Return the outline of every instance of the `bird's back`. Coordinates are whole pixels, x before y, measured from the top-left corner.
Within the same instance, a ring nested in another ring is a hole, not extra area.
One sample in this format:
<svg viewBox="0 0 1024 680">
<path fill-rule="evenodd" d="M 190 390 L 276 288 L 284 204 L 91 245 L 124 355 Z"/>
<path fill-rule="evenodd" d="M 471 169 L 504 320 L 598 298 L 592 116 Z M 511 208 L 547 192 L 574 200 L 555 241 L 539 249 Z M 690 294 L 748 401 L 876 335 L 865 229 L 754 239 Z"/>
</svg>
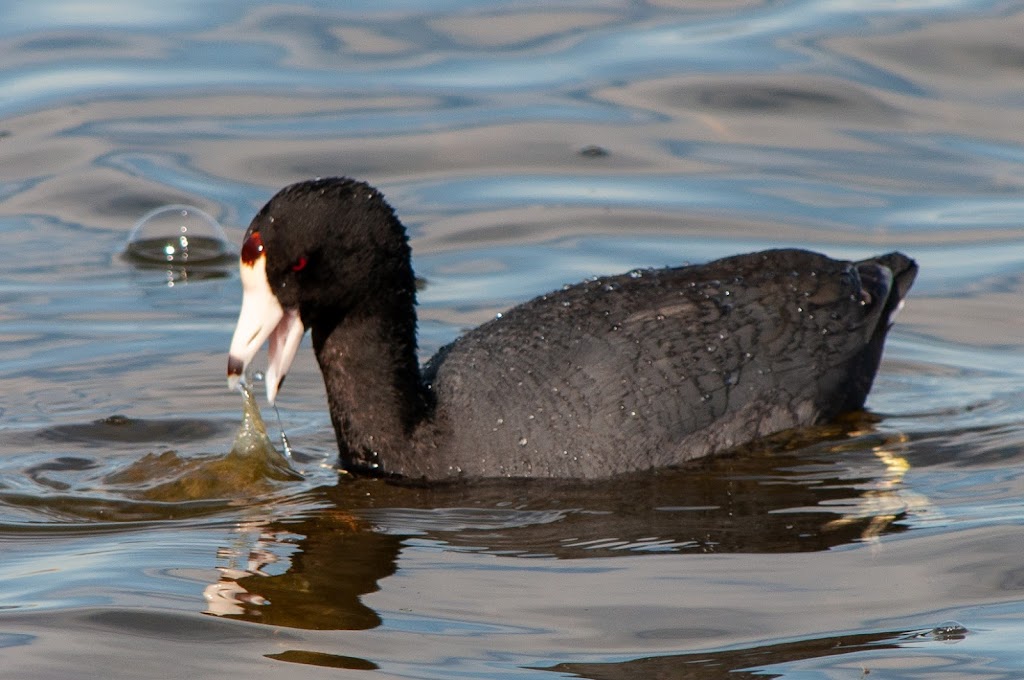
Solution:
<svg viewBox="0 0 1024 680">
<path fill-rule="evenodd" d="M 862 405 L 876 370 L 890 316 L 917 271 L 912 261 L 897 253 L 854 264 L 799 250 L 779 250 L 732 257 L 699 266 L 642 271 L 589 281 L 532 300 L 471 331 L 438 353 L 423 372 L 436 401 L 436 414 L 424 442 L 434 451 L 421 451 L 422 474 L 433 477 L 455 474 L 474 476 L 595 477 L 677 464 L 751 441 L 774 432 L 818 422 Z"/>
</svg>

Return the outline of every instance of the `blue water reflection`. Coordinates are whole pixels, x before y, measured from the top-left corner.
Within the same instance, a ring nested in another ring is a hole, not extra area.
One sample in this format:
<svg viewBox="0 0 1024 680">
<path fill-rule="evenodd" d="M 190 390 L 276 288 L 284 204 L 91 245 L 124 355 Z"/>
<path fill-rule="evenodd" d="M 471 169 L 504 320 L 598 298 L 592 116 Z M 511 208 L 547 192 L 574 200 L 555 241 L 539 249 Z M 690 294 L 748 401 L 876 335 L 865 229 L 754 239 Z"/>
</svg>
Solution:
<svg viewBox="0 0 1024 680">
<path fill-rule="evenodd" d="M 558 88 L 593 88 L 601 83 L 710 72 L 826 72 L 854 82 L 913 95 L 927 94 L 911 80 L 856 59 L 845 59 L 817 44 L 818 36 L 878 34 L 909 30 L 905 18 L 915 12 L 918 25 L 969 7 L 982 12 L 994 3 L 924 2 L 914 6 L 873 5 L 802 1 L 777 4 L 746 12 L 719 11 L 716 19 L 703 12 L 679 20 L 650 25 L 641 11 L 634 26 L 593 31 L 571 39 L 573 43 L 539 51 L 532 41 L 519 52 L 506 45 L 499 52 L 459 45 L 443 30 L 424 21 L 434 10 L 423 6 L 390 7 L 376 20 L 352 7 L 339 13 L 332 5 L 254 14 L 256 33 L 245 31 L 247 3 L 219 3 L 197 18 L 195 3 L 173 3 L 156 8 L 120 3 L 59 3 L 57 7 L 8 3 L 6 33 L 16 35 L 56 24 L 64 30 L 125 29 L 153 33 L 156 48 L 131 60 L 101 55 L 116 52 L 119 46 L 84 45 L 72 33 L 46 44 L 46 55 L 0 74 L 0 86 L 8 95 L 4 114 L 69 96 L 101 97 L 127 89 L 137 94 L 256 87 L 265 92 L 293 92 L 298 88 L 317 91 L 378 92 L 525 92 Z M 355 16 L 386 36 L 399 27 L 401 35 L 428 44 L 446 45 L 429 59 L 410 64 L 404 55 L 392 62 L 363 55 L 345 59 L 346 44 L 323 29 L 347 25 Z M 60 60 L 62 51 L 84 50 L 88 56 L 72 67 Z M 240 23 L 225 35 L 204 33 L 212 26 L 229 26 Z M 180 42 L 159 39 L 169 28 L 183 35 Z M 43 45 L 22 43 L 22 61 Z M 493 8 L 523 10 L 520 4 L 500 3 Z M 323 63 L 310 62 L 306 53 L 328 58 Z M 564 38 L 555 30 L 545 43 Z M 50 68 L 39 65 L 52 59 Z M 280 65 L 295 61 L 293 68 Z"/>
</svg>

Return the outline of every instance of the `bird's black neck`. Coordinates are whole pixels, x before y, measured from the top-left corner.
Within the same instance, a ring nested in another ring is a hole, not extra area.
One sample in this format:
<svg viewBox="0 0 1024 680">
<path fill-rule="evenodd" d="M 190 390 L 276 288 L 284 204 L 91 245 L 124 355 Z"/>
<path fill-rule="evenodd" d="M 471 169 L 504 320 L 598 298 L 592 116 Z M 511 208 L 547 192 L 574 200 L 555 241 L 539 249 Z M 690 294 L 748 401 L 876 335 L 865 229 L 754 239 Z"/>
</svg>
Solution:
<svg viewBox="0 0 1024 680">
<path fill-rule="evenodd" d="M 314 326 L 312 330 L 313 346 L 324 378 L 332 420 L 336 432 L 342 467 L 351 472 L 379 476 L 398 474 L 409 468 L 414 454 L 413 433 L 427 411 L 425 394 L 421 381 L 415 342 L 415 312 L 411 304 L 401 313 L 384 314 L 351 312 L 331 327 Z"/>
</svg>

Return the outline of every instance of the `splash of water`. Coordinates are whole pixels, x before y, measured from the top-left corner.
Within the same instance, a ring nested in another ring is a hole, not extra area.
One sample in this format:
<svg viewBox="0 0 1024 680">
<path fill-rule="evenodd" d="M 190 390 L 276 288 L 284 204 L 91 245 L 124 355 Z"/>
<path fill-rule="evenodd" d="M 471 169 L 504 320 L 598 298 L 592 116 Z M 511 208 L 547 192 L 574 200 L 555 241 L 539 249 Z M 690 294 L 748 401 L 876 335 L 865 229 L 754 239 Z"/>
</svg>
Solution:
<svg viewBox="0 0 1024 680">
<path fill-rule="evenodd" d="M 282 428 L 282 434 L 286 455 L 282 455 L 275 447 L 267 432 L 266 426 L 253 393 L 247 384 L 241 382 L 240 389 L 243 395 L 243 419 L 228 457 L 242 458 L 259 464 L 265 468 L 268 477 L 281 480 L 302 479 L 301 475 L 292 468 L 289 461 L 290 450 Z"/>
</svg>

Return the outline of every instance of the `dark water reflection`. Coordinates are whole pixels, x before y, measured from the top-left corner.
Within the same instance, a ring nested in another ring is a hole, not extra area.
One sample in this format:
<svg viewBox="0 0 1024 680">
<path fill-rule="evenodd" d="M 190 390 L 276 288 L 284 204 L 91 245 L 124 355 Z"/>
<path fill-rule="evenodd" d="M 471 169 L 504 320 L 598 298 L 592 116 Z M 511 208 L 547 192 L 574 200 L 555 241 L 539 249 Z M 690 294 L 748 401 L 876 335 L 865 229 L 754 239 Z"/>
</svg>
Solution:
<svg viewBox="0 0 1024 680">
<path fill-rule="evenodd" d="M 884 442 L 865 434 L 852 446 L 838 428 L 826 428 L 765 448 L 683 469 L 597 482 L 504 481 L 426 489 L 410 488 L 371 481 L 349 482 L 323 490 L 331 509 L 303 518 L 288 517 L 271 523 L 247 522 L 242 531 L 256 537 L 246 553 L 236 555 L 251 566 L 224 570 L 217 590 L 232 597 L 212 610 L 231 617 L 278 626 L 321 630 L 374 628 L 382 623 L 377 613 L 363 604 L 361 597 L 378 589 L 380 581 L 395 574 L 403 547 L 413 538 L 444 550 L 522 558 L 574 560 L 642 554 L 799 552 L 823 550 L 906 530 L 900 523 L 910 513 L 925 514 L 929 508 L 901 496 L 900 478 L 905 468 Z M 295 551 L 285 572 L 266 574 L 262 566 L 284 542 Z M 837 451 L 866 454 L 859 470 L 837 459 Z"/>
<path fill-rule="evenodd" d="M 214 4 L 6 3 L 0 34 L 0 236 L 0 637 L 5 673 L 18 678 L 102 677 L 330 677 L 368 670 L 382 677 L 865 677 L 1020 677 L 1024 449 L 1021 294 L 1024 289 L 1024 134 L 1021 130 L 1021 8 L 997 2 L 588 3 L 555 7 L 524 1 L 269 5 L 233 0 Z M 133 224 L 149 210 L 171 204 L 195 205 L 218 219 L 236 244 L 251 215 L 275 189 L 291 181 L 332 174 L 353 174 L 381 186 L 411 230 L 419 291 L 423 356 L 512 304 L 583 277 L 716 257 L 753 248 L 798 245 L 853 258 L 897 247 L 918 258 L 923 271 L 896 326 L 866 415 L 688 468 L 591 484 L 510 482 L 431 489 L 338 480 L 322 385 L 311 355 L 303 351 L 291 373 L 281 411 L 303 478 L 183 487 L 186 476 L 229 451 L 240 416 L 238 397 L 224 390 L 224 357 L 240 295 L 233 265 L 146 268 L 120 256 Z M 951 619 L 968 631 L 954 639 L 935 632 Z"/>
<path fill-rule="evenodd" d="M 575 663 L 559 664 L 545 670 L 596 680 L 635 680 L 657 678 L 677 678 L 683 680 L 760 680 L 784 677 L 783 673 L 774 673 L 764 668 L 776 664 L 797 664 L 805 660 L 850 655 L 869 650 L 873 652 L 898 648 L 899 636 L 893 633 L 879 633 L 833 637 L 747 649 L 740 652 L 727 652 L 645 658 L 620 663 L 597 664 Z M 855 665 L 844 659 L 841 663 L 850 673 Z M 861 675 L 869 675 L 870 669 L 864 665 Z"/>
</svg>

